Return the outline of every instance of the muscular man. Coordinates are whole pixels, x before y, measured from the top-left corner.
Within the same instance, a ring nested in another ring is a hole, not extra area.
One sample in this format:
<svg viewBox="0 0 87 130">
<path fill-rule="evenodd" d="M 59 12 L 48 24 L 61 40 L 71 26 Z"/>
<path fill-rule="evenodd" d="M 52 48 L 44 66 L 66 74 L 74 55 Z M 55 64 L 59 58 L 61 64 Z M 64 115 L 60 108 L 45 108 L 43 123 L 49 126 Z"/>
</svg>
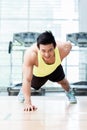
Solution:
<svg viewBox="0 0 87 130">
<path fill-rule="evenodd" d="M 37 90 L 41 88 L 41 86 L 45 84 L 47 81 L 48 80 L 53 81 L 51 82 L 56 82 L 61 85 L 63 89 L 64 89 L 67 96 L 71 104 L 72 103 L 77 103 L 77 101 L 71 88 L 70 87 L 68 80 L 65 77 L 65 76 L 62 65 L 61 64 L 62 60 L 68 55 L 72 47 L 71 43 L 69 42 L 61 43 L 63 42 L 56 42 L 54 37 L 52 33 L 53 32 L 46 31 L 39 35 L 39 36 L 37 39 L 37 44 L 32 45 L 29 49 L 27 49 L 24 56 L 23 71 L 23 81 L 22 90 L 20 91 L 18 96 L 21 101 L 24 101 L 24 110 L 27 111 L 32 111 L 37 109 L 36 106 L 33 106 L 31 100 L 31 87 L 32 87 Z M 21 91 L 23 91 L 23 94 L 21 98 L 21 95 Z"/>
</svg>

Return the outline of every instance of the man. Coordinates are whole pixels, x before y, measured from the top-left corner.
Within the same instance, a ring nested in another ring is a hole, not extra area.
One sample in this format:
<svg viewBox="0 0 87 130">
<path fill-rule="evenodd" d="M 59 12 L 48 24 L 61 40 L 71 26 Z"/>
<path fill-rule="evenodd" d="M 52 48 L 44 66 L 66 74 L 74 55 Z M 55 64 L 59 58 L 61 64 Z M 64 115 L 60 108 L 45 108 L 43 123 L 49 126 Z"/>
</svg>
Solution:
<svg viewBox="0 0 87 130">
<path fill-rule="evenodd" d="M 60 43 L 62 42 L 56 42 L 54 37 L 52 33 L 48 31 L 46 31 L 39 35 L 39 36 L 37 39 L 37 44 L 32 45 L 29 49 L 27 49 L 24 56 L 23 71 L 23 81 L 22 90 L 20 91 L 18 96 L 21 101 L 25 100 L 24 101 L 24 110 L 27 111 L 32 111 L 37 109 L 36 106 L 33 106 L 31 100 L 31 87 L 32 87 L 37 90 L 41 88 L 41 86 L 45 84 L 47 81 L 48 80 L 53 81 L 51 82 L 56 82 L 61 85 L 63 89 L 64 89 L 67 96 L 71 104 L 72 103 L 77 103 L 77 101 L 75 97 L 71 88 L 70 88 L 68 80 L 65 77 L 65 75 L 62 67 L 61 62 L 69 53 L 72 48 L 72 46 L 70 42 Z M 21 93 L 23 90 L 23 94 L 21 98 Z"/>
</svg>

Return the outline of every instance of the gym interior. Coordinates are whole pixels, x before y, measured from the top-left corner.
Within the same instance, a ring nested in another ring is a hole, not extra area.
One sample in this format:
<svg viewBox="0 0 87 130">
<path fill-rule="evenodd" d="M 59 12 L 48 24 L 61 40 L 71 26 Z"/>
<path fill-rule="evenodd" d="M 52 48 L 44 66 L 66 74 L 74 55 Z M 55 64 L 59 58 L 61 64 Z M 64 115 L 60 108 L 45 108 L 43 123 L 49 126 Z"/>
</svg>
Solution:
<svg viewBox="0 0 87 130">
<path fill-rule="evenodd" d="M 87 1 L 85 0 L 36 0 L 38 1 L 32 0 L 17 0 L 13 1 L 9 0 L 0 0 L 0 61 L 0 104 L 0 129 L 7 130 L 30 130 L 28 129 L 35 130 L 74 130 L 86 130 L 87 128 L 87 69 L 87 15 L 86 17 L 87 7 L 86 8 Z M 32 102 L 36 105 L 38 109 L 33 112 L 25 112 L 23 109 L 25 104 L 19 103 L 17 97 L 21 87 L 22 87 L 22 78 L 23 80 L 22 69 L 23 59 L 25 50 L 30 47 L 34 43 L 35 43 L 39 34 L 47 30 L 51 31 L 54 35 L 56 40 L 63 41 L 70 41 L 72 44 L 72 49 L 69 55 L 64 59 L 62 63 L 66 76 L 69 81 L 72 88 L 77 99 L 77 104 L 70 104 L 67 100 L 67 98 L 62 87 L 56 83 L 49 81 L 38 90 L 31 89 L 31 96 Z"/>
</svg>

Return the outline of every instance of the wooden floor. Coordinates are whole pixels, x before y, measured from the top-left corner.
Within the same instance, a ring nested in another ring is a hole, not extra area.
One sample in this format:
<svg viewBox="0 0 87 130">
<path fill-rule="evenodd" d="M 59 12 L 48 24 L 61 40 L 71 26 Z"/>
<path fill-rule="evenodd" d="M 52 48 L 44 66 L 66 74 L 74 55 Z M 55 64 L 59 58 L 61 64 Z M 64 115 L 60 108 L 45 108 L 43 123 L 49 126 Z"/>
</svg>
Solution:
<svg viewBox="0 0 87 130">
<path fill-rule="evenodd" d="M 0 130 L 87 130 L 87 96 L 79 96 L 77 97 L 78 103 L 76 104 L 71 105 L 67 100 L 67 97 L 64 95 L 66 94 L 58 94 L 60 95 L 51 96 L 53 95 L 43 96 L 32 96 L 32 103 L 38 107 L 37 111 L 33 112 L 24 112 L 23 109 L 23 104 L 18 102 L 17 97 L 18 96 L 0 96 Z"/>
</svg>

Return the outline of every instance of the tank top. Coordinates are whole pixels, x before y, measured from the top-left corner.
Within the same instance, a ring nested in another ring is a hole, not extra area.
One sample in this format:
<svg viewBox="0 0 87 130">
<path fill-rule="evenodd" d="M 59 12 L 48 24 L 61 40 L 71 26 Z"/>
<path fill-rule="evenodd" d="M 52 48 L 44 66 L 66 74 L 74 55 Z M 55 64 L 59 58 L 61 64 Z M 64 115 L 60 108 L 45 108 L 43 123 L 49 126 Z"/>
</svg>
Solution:
<svg viewBox="0 0 87 130">
<path fill-rule="evenodd" d="M 45 62 L 42 58 L 42 57 L 40 53 L 40 51 L 38 51 L 38 66 L 34 66 L 33 71 L 33 75 L 37 76 L 38 77 L 43 77 L 48 75 L 52 73 L 61 63 L 61 61 L 59 51 L 57 47 L 56 47 L 54 51 L 55 53 L 55 62 L 52 64 L 46 64 Z"/>
</svg>

